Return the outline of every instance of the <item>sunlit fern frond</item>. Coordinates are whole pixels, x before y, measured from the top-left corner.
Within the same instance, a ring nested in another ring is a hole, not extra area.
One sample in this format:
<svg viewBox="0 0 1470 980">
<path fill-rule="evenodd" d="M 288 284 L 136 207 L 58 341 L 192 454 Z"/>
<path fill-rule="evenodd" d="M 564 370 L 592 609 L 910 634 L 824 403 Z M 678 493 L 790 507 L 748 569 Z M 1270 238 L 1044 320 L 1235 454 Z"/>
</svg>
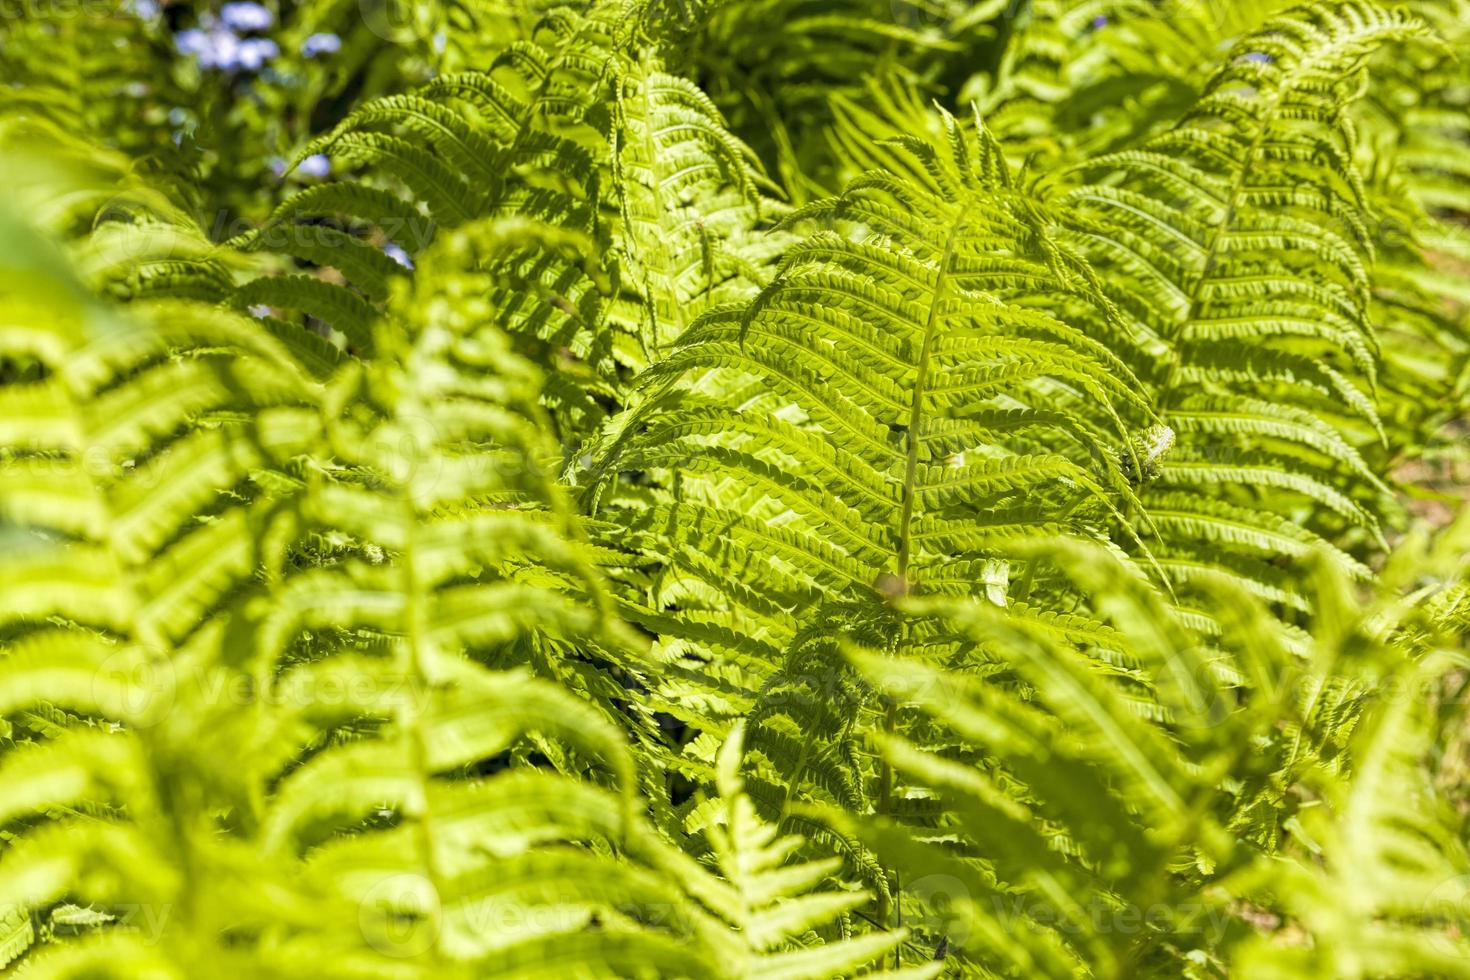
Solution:
<svg viewBox="0 0 1470 980">
<path fill-rule="evenodd" d="M 1224 54 L 1234 42 L 1289 4 L 1289 0 L 1250 4 L 1213 4 L 1182 0 L 1158 3 L 1141 0 L 1061 0 L 1030 5 L 1029 18 L 1018 21 L 1007 37 L 997 71 L 975 75 L 961 91 L 961 97 L 975 99 L 1012 160 L 1031 159 L 1035 166 L 1059 166 L 1102 152 L 1136 147 L 1188 113 Z"/>
<path fill-rule="evenodd" d="M 1376 211 L 1372 314 L 1383 335 L 1384 362 L 1381 409 L 1388 438 L 1386 456 L 1392 464 L 1420 454 L 1422 447 L 1446 447 L 1454 459 L 1453 437 L 1445 438 L 1443 427 L 1464 413 L 1470 390 L 1470 323 L 1465 316 L 1470 297 L 1462 287 L 1462 272 L 1470 261 L 1470 242 L 1461 223 L 1470 210 L 1470 198 L 1464 194 L 1465 179 L 1470 173 L 1470 103 L 1466 99 L 1465 68 L 1455 53 L 1467 39 L 1466 6 L 1456 2 L 1424 2 L 1412 7 L 1435 31 L 1444 46 L 1396 45 L 1380 53 L 1373 66 L 1372 84 L 1354 112 L 1361 131 L 1360 161 Z"/>
<path fill-rule="evenodd" d="M 223 934 L 303 912 L 273 869 L 256 869 L 236 842 L 219 840 L 210 808 L 246 800 L 251 766 L 237 754 L 250 738 L 228 698 L 229 678 L 211 655 L 230 616 L 254 589 L 263 529 L 277 506 L 269 491 L 292 420 L 314 413 L 317 391 L 286 352 L 240 317 L 189 301 L 138 299 L 123 310 L 91 293 L 62 249 L 7 212 L 3 236 L 6 324 L 0 331 L 0 525 L 7 543 L 0 571 L 0 673 L 4 673 L 5 846 L 0 852 L 0 904 L 23 913 L 41 949 L 27 965 L 36 976 L 70 976 L 89 968 L 121 976 L 188 976 L 210 959 L 253 971 L 251 950 L 227 948 Z M 102 233 L 73 249 L 110 268 L 128 261 L 116 238 Z M 99 189 L 81 184 L 68 190 L 86 199 Z"/>
<path fill-rule="evenodd" d="M 749 295 L 769 275 L 762 271 L 781 248 L 779 236 L 752 237 L 762 218 L 765 183 L 749 151 L 730 135 L 714 107 L 696 87 L 661 70 L 656 42 L 635 31 L 639 7 L 609 0 L 579 14 L 563 7 L 547 15 L 529 40 L 510 43 L 488 68 L 443 75 L 414 93 L 369 102 L 301 151 L 300 158 L 324 153 L 338 169 L 363 173 L 308 189 L 284 203 L 266 226 L 239 239 L 243 248 L 275 250 L 306 262 L 318 284 L 287 277 L 255 280 L 237 295 L 238 304 L 295 311 L 340 332 L 352 353 L 367 352 L 353 337 L 369 306 L 381 304 L 391 277 L 403 271 L 382 253 L 385 245 L 406 265 L 441 232 L 481 219 L 522 219 L 530 227 L 554 228 L 553 241 L 535 233 L 482 259 L 481 271 L 494 273 L 492 309 L 523 352 L 564 377 L 560 380 L 616 404 L 627 371 L 649 362 L 703 306 Z M 592 430 L 585 403 L 557 414 L 569 443 Z"/>
<path fill-rule="evenodd" d="M 1262 604 L 1222 577 L 1209 580 L 1221 614 L 1222 636 L 1206 649 L 1151 585 L 1087 546 L 1060 543 L 1057 559 L 1102 605 L 1109 627 L 1102 644 L 1010 616 L 988 603 L 945 599 L 909 602 L 909 614 L 937 618 L 970 639 L 972 650 L 943 669 L 877 650 L 850 649 L 848 656 L 898 708 L 894 733 L 873 736 L 876 747 L 920 796 L 939 800 L 937 823 L 855 818 L 838 807 L 824 811 L 840 832 L 864 842 L 890 867 L 905 869 L 894 900 L 921 937 L 971 969 L 1065 975 L 1080 967 L 1103 976 L 1211 976 L 1244 969 L 1252 975 L 1466 975 L 1463 941 L 1420 921 L 1427 915 L 1461 916 L 1466 853 L 1453 836 L 1454 821 L 1435 801 L 1422 764 L 1431 727 L 1422 683 L 1449 664 L 1417 659 L 1382 612 L 1412 610 L 1387 582 L 1373 603 L 1359 607 L 1348 580 L 1327 559 L 1316 564 L 1315 622 L 1307 661 L 1282 642 L 1280 627 Z M 1167 709 L 1162 725 L 1138 712 L 1133 693 L 1141 679 Z M 1256 938 L 1242 923 L 1270 921 L 1278 933 Z M 1421 800 L 1407 821 L 1396 801 Z"/>
<path fill-rule="evenodd" d="M 641 302 L 644 344 L 655 359 L 663 348 L 675 342 L 702 309 L 747 298 L 770 278 L 767 269 L 786 244 L 784 236 L 767 232 L 756 238 L 754 231 L 763 224 L 762 210 L 776 211 L 775 203 L 763 200 L 763 179 L 748 149 L 727 132 L 717 109 L 697 86 L 661 70 L 647 57 L 627 69 L 618 82 L 618 96 L 614 103 L 612 173 L 623 215 L 619 235 L 626 260 L 623 267 Z"/>
<path fill-rule="evenodd" d="M 140 158 L 144 165 L 156 163 L 158 176 L 175 176 L 182 157 L 170 138 L 166 107 L 183 99 L 183 90 L 166 69 L 169 39 L 129 9 L 130 3 L 64 6 L 51 5 L 12 11 L 0 26 L 0 69 L 7 86 L 0 104 L 0 117 L 7 125 L 20 120 L 48 122 L 66 134 Z"/>
<path fill-rule="evenodd" d="M 1459 827 L 1464 823 L 1434 786 L 1434 773 L 1463 718 L 1456 709 L 1444 715 L 1439 692 L 1458 688 L 1465 667 L 1458 619 L 1452 608 L 1465 602 L 1467 521 L 1463 516 L 1434 538 L 1413 534 L 1389 556 L 1379 583 L 1367 602 L 1359 602 L 1325 564 L 1318 569 L 1321 615 L 1313 637 L 1312 683 L 1304 685 L 1303 722 L 1311 733 L 1305 738 L 1283 730 L 1293 740 L 1289 767 L 1279 779 L 1305 801 L 1287 826 L 1288 836 L 1277 859 L 1253 858 L 1232 875 L 1228 886 L 1263 911 L 1274 927 L 1240 943 L 1232 968 L 1269 978 L 1321 973 L 1339 976 L 1470 976 L 1470 950 L 1465 941 L 1467 888 L 1470 884 L 1470 862 Z M 1322 683 L 1330 673 L 1363 691 L 1356 708 L 1339 721 L 1320 709 Z M 1313 765 L 1304 758 L 1316 743 L 1332 765 Z"/>
<path fill-rule="evenodd" d="M 705 90 L 730 118 L 738 134 L 756 147 L 793 199 L 801 204 L 831 194 L 846 183 L 832 156 L 828 135 L 834 99 L 863 100 L 867 78 L 893 72 L 909 82 L 932 86 L 940 76 L 964 75 L 976 50 L 981 52 L 1016 5 L 1007 0 L 970 4 L 944 0 L 844 0 L 818 3 L 811 0 L 758 0 L 754 2 L 720 4 L 691 42 L 676 48 L 671 57 L 677 69 L 705 80 Z"/>
<path fill-rule="evenodd" d="M 1379 542 L 1383 480 L 1364 458 L 1364 447 L 1384 435 L 1373 399 L 1379 366 L 1378 337 L 1368 318 L 1370 242 L 1368 202 L 1354 159 L 1354 130 L 1346 111 L 1362 79 L 1362 65 L 1380 44 L 1423 34 L 1417 21 L 1367 5 L 1300 8 L 1237 44 L 1189 116 L 1141 148 L 1101 156 L 1083 165 L 1095 181 L 1066 193 L 1075 241 L 1097 264 L 1110 296 L 1134 323 L 1144 361 L 1138 367 L 1175 442 L 1152 474 L 1142 474 L 1144 510 L 1163 505 L 1161 566 L 1185 588 L 1208 566 L 1225 572 L 1266 600 L 1296 607 L 1282 563 L 1309 541 L 1332 540 L 1344 568 L 1355 567 L 1346 552 Z"/>
<path fill-rule="evenodd" d="M 717 758 L 715 785 L 718 795 L 709 801 L 714 811 L 709 830 L 713 861 L 730 888 L 732 901 L 718 911 L 741 941 L 738 967 L 731 972 L 739 976 L 819 980 L 824 977 L 849 974 L 869 966 L 882 966 L 907 937 L 905 930 L 879 930 L 849 936 L 846 929 L 824 941 L 817 938 L 830 933 L 870 899 L 866 893 L 848 888 L 821 888 L 842 866 L 839 858 L 816 861 L 792 860 L 803 849 L 801 837 L 782 834 L 779 827 L 763 819 L 745 792 L 745 780 L 741 773 L 744 727 L 736 726 L 721 747 Z M 934 962 L 910 970 L 866 971 L 861 975 L 918 980 L 939 975 L 944 965 Z"/>
<path fill-rule="evenodd" d="M 1127 381 L 1127 369 L 1102 346 L 1042 312 L 1000 300 L 1016 281 L 1046 283 L 1061 291 L 1096 299 L 1096 286 L 1084 264 L 1048 238 L 1042 216 L 1028 210 L 988 138 L 966 139 L 952 119 L 941 145 L 909 147 L 930 171 L 926 187 L 876 171 L 853 183 L 845 195 L 796 211 L 792 221 L 826 226 L 790 250 L 776 280 L 748 307 L 715 311 L 696 323 L 665 360 L 643 375 L 641 401 L 615 423 L 598 470 L 604 483 L 617 470 L 676 470 L 688 516 L 748 530 L 762 589 L 808 602 L 816 589 L 898 591 L 968 588 L 962 569 L 979 556 L 1003 552 L 1006 536 L 1023 533 L 1039 494 L 1056 492 L 1085 513 L 1090 502 L 1107 512 L 1113 495 L 1126 496 L 1115 449 L 1125 437 L 1116 403 L 1146 413 Z M 1095 414 L 1044 409 L 1036 402 L 1042 394 L 1095 407 Z M 822 479 L 803 483 L 782 460 L 821 461 Z M 750 520 L 788 514 L 775 524 Z"/>
<path fill-rule="evenodd" d="M 803 207 L 791 220 L 823 227 L 789 249 L 779 274 L 752 304 L 709 312 L 644 377 L 635 406 L 614 421 L 588 472 L 574 468 L 610 529 L 607 544 L 635 552 L 624 613 L 657 633 L 669 664 L 649 703 L 697 733 L 678 762 L 688 779 L 709 781 L 714 749 L 735 716 L 751 716 L 752 796 L 775 813 L 811 798 L 867 810 L 889 797 L 876 773 L 850 751 L 883 716 L 835 653 L 839 636 L 909 648 L 943 640 L 906 634 L 884 604 L 909 592 L 984 595 L 996 601 L 1050 601 L 1055 574 L 1022 547 L 1028 539 L 1068 528 L 1104 539 L 1130 495 L 1116 449 L 1129 453 L 1121 412 L 1146 415 L 1124 368 L 1102 345 L 1036 309 L 1006 301 L 1017 280 L 1100 302 L 1086 265 L 1049 239 L 1045 218 L 1025 203 L 988 135 L 968 137 L 948 118 L 944 137 L 932 145 L 910 139 L 904 149 L 923 183 L 877 170 L 854 182 L 842 197 Z M 868 884 L 884 889 L 869 861 Z"/>
</svg>

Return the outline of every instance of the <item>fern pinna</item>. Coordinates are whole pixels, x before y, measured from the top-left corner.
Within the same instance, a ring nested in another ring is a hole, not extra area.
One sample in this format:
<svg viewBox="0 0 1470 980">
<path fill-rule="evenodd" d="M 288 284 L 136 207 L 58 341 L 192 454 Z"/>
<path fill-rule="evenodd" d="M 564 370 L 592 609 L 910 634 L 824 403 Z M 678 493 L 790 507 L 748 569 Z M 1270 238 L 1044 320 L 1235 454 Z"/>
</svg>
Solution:
<svg viewBox="0 0 1470 980">
<path fill-rule="evenodd" d="M 1202 6 L 1170 0 L 1024 0 L 1015 3 L 602 0 L 579 4 L 146 3 L 0 22 L 0 306 L 0 973 L 40 977 L 1111 977 L 1469 977 L 1466 677 L 1466 412 L 1467 110 L 1463 0 Z"/>
</svg>

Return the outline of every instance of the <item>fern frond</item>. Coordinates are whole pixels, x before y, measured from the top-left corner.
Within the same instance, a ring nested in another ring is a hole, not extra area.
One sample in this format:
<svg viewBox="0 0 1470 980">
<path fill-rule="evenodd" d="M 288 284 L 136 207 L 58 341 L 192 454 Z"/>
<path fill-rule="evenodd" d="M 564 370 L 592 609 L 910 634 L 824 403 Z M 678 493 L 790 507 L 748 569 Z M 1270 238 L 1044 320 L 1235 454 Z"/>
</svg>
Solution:
<svg viewBox="0 0 1470 980">
<path fill-rule="evenodd" d="M 1172 518 L 1161 529 L 1164 550 L 1212 563 L 1231 540 L 1203 516 L 1224 496 L 1236 517 L 1267 529 L 1289 519 L 1303 533 L 1344 546 L 1358 527 L 1378 541 L 1384 484 L 1378 471 L 1364 461 L 1368 438 L 1384 433 L 1374 403 L 1379 348 L 1368 310 L 1370 243 L 1366 238 L 1364 185 L 1353 160 L 1355 133 L 1346 114 L 1365 60 L 1382 44 L 1418 39 L 1425 31 L 1418 21 L 1366 5 L 1299 8 L 1238 43 L 1191 111 L 1172 128 L 1140 147 L 1097 157 L 1082 166 L 1097 182 L 1067 192 L 1075 241 L 1096 263 L 1110 296 L 1134 323 L 1143 357 L 1134 361 L 1151 381 L 1160 415 L 1175 430 L 1178 448 L 1139 495 L 1147 513 L 1161 490 L 1171 495 Z M 1198 497 L 1202 519 L 1180 522 L 1178 491 L 1210 487 Z M 1210 535 L 1205 542 L 1174 538 L 1188 529 Z M 1315 518 L 1302 521 L 1299 501 L 1311 501 Z M 1255 578 L 1257 592 L 1275 592 L 1267 578 Z"/>
</svg>

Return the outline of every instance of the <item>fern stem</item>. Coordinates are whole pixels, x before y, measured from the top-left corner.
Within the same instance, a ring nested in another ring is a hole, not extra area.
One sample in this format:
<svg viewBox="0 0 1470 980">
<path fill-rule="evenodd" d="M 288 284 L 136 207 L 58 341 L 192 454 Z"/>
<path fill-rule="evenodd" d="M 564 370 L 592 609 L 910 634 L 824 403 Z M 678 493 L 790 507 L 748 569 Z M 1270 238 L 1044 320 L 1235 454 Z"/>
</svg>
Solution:
<svg viewBox="0 0 1470 980">
<path fill-rule="evenodd" d="M 957 215 L 947 234 L 943 253 L 938 263 L 934 289 L 927 315 L 917 365 L 916 375 L 905 435 L 906 453 L 902 505 L 897 533 L 898 543 L 895 571 L 900 596 L 910 592 L 909 569 L 912 556 L 911 528 L 915 504 L 915 490 L 919 450 L 919 428 L 922 422 L 923 405 L 929 378 L 932 347 L 939 319 L 939 311 L 948 287 L 948 274 L 955 242 L 964 224 L 965 215 Z M 886 815 L 892 804 L 893 776 L 892 766 L 886 759 L 880 764 L 876 808 L 878 815 Z M 885 735 L 892 735 L 896 729 L 897 702 L 887 698 L 883 730 Z M 879 919 L 887 923 L 891 913 L 889 896 L 885 894 L 880 901 Z M 890 868 L 889 878 L 897 879 Z"/>
<path fill-rule="evenodd" d="M 885 816 L 891 807 L 894 776 L 892 766 L 885 756 L 880 768 L 876 807 L 876 814 Z M 885 874 L 888 879 L 886 892 L 880 896 L 878 920 L 887 924 L 891 914 L 890 897 L 894 908 L 900 904 L 895 884 L 897 878 L 895 869 L 885 869 Z M 895 733 L 897 716 L 897 701 L 885 695 L 886 705 L 883 731 L 886 737 Z"/>
<path fill-rule="evenodd" d="M 915 488 L 919 450 L 919 428 L 922 421 L 923 404 L 929 379 L 931 353 L 941 305 L 947 292 L 949 270 L 955 242 L 964 224 L 965 217 L 962 212 L 956 218 L 947 235 L 944 251 L 938 263 L 935 287 L 928 312 L 919 354 L 913 395 L 905 434 L 906 456 L 903 489 L 903 500 L 898 529 L 898 548 L 895 572 L 902 595 L 911 591 L 908 577 L 911 558 L 911 528 L 915 502 Z"/>
<path fill-rule="evenodd" d="M 421 657 L 424 631 L 423 603 L 415 572 L 414 551 L 418 517 L 406 487 L 402 505 L 405 524 L 404 546 L 402 556 L 402 578 L 406 607 L 404 658 L 412 686 L 400 714 L 420 797 L 421 812 L 414 815 L 413 824 L 423 856 L 425 872 L 436 898 L 434 929 L 436 933 L 431 954 L 436 962 L 441 961 L 437 900 L 447 893 L 436 862 L 437 852 L 429 809 L 429 755 L 416 701 L 428 691 L 431 679 Z"/>
<path fill-rule="evenodd" d="M 1167 411 L 1174 391 L 1173 382 L 1181 362 L 1180 335 L 1199 314 L 1202 303 L 1202 291 L 1214 270 L 1218 258 L 1221 241 L 1233 222 L 1252 162 L 1259 152 L 1269 128 L 1269 122 L 1280 105 L 1287 85 L 1275 87 L 1267 106 L 1260 114 L 1260 123 L 1243 157 L 1226 202 L 1224 216 L 1209 238 L 1200 274 L 1190 288 L 1188 308 L 1176 331 L 1168 339 L 1171 348 L 1170 361 L 1157 393 L 1157 409 L 1162 418 Z"/>
</svg>

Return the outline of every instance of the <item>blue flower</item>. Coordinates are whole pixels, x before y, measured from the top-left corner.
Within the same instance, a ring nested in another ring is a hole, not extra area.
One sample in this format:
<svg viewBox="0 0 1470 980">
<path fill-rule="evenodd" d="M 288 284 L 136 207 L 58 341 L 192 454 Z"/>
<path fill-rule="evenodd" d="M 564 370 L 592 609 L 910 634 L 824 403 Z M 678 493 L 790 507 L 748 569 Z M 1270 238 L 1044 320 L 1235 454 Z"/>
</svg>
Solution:
<svg viewBox="0 0 1470 980">
<path fill-rule="evenodd" d="M 130 6 L 132 11 L 139 19 L 152 21 L 159 13 L 160 9 L 157 0 L 131 0 Z"/>
<path fill-rule="evenodd" d="M 405 250 L 391 242 L 384 246 L 383 251 L 387 256 L 400 265 L 409 270 L 413 270 L 415 267 L 412 260 Z"/>
<path fill-rule="evenodd" d="M 221 8 L 220 15 L 223 23 L 230 28 L 242 32 L 267 30 L 274 22 L 274 15 L 269 9 L 258 3 L 252 2 L 229 2 Z"/>
<path fill-rule="evenodd" d="M 249 71 L 258 71 L 266 61 L 279 55 L 279 46 L 271 39 L 254 38 L 241 41 L 238 48 L 236 65 Z"/>
<path fill-rule="evenodd" d="M 314 154 L 302 160 L 295 169 L 304 176 L 318 178 L 326 177 L 330 172 L 331 168 L 330 160 L 324 154 Z"/>
<path fill-rule="evenodd" d="M 195 57 L 201 68 L 228 71 L 244 70 L 254 72 L 260 70 L 268 60 L 279 55 L 279 48 L 275 41 L 265 38 L 242 39 L 230 30 L 211 25 L 208 29 L 188 29 L 175 34 L 175 44 L 180 53 Z"/>
<path fill-rule="evenodd" d="M 1273 60 L 1272 55 L 1257 51 L 1252 51 L 1241 56 L 1238 60 L 1241 61 L 1259 64 L 1270 64 Z"/>
<path fill-rule="evenodd" d="M 176 47 L 182 53 L 194 56 L 202 68 L 232 70 L 236 67 L 240 44 L 239 38 L 230 31 L 189 29 L 178 33 L 175 38 Z"/>
<path fill-rule="evenodd" d="M 306 58 L 311 58 L 319 54 L 326 54 L 335 53 L 341 49 L 341 38 L 335 34 L 327 33 L 317 33 L 309 36 L 303 43 L 301 47 L 301 52 Z"/>
<path fill-rule="evenodd" d="M 198 57 L 202 57 L 210 48 L 209 36 L 205 31 L 198 29 L 187 29 L 177 33 L 174 39 L 177 50 L 181 53 Z"/>
<path fill-rule="evenodd" d="M 1109 18 L 1105 15 L 1096 15 L 1091 22 L 1091 27 L 1095 30 L 1101 29 L 1109 23 Z"/>
<path fill-rule="evenodd" d="M 248 306 L 248 311 L 253 317 L 260 318 L 264 318 L 270 315 L 272 311 L 270 307 L 262 304 Z"/>
</svg>

